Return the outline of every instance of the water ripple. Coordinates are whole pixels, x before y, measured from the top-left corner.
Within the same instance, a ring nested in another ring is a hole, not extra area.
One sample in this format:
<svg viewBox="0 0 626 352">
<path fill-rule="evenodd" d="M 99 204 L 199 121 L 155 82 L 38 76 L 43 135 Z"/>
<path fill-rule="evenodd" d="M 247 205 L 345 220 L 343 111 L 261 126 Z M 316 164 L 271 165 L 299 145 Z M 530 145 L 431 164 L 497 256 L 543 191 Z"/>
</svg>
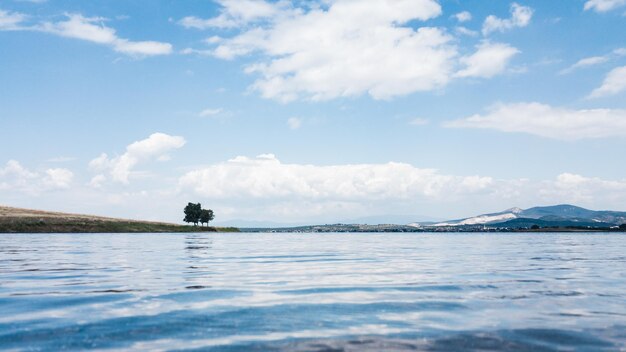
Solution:
<svg viewBox="0 0 626 352">
<path fill-rule="evenodd" d="M 579 351 L 609 351 L 626 350 L 626 236 L 583 234 L 476 234 L 466 235 L 382 234 L 58 234 L 0 235 L 0 350 L 80 350 L 84 349 L 242 351 L 448 351 L 452 350 Z"/>
</svg>

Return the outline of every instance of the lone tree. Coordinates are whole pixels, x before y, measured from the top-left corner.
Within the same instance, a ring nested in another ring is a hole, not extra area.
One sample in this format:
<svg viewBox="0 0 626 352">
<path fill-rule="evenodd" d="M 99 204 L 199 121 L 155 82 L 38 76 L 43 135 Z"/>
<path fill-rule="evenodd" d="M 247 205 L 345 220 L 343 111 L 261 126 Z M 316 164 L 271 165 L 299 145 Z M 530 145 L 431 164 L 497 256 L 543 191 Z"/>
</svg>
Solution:
<svg viewBox="0 0 626 352">
<path fill-rule="evenodd" d="M 206 223 L 208 228 L 208 223 L 214 219 L 214 214 L 212 210 L 210 209 L 202 209 L 201 212 L 200 219 L 200 223 L 202 224 Z"/>
<path fill-rule="evenodd" d="M 195 227 L 196 226 L 200 220 L 202 212 L 201 204 L 199 203 L 195 204 L 190 202 L 184 209 L 185 218 L 182 220 L 188 223 L 193 223 Z"/>
</svg>

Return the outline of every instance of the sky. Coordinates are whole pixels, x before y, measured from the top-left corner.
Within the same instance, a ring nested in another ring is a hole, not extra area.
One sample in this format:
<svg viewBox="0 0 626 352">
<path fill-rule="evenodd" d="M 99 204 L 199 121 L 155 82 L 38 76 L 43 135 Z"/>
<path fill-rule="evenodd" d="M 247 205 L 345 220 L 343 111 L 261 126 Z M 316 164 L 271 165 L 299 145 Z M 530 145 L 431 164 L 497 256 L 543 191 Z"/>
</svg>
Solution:
<svg viewBox="0 0 626 352">
<path fill-rule="evenodd" d="M 142 219 L 181 222 L 186 202 L 199 202 L 215 211 L 216 223 L 259 221 L 296 224 L 341 222 L 370 217 L 419 220 L 460 218 L 509 208 L 568 203 L 595 209 L 626 210 L 626 0 L 533 0 L 514 2 L 498 0 L 183 0 L 99 0 L 0 0 L 0 205 Z"/>
</svg>

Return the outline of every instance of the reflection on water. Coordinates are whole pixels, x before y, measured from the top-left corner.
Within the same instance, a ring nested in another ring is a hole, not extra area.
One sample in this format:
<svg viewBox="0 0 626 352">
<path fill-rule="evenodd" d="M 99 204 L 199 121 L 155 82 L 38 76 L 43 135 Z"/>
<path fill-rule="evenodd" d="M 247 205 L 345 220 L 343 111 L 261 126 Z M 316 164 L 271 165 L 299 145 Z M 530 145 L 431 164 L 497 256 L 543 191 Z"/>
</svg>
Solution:
<svg viewBox="0 0 626 352">
<path fill-rule="evenodd" d="M 555 350 L 612 351 L 626 348 L 626 236 L 599 234 L 258 234 L 62 234 L 4 235 L 0 235 L 0 349 L 55 350 L 95 349 L 261 351 L 337 351 L 421 350 L 426 351 L 477 350 L 551 351 Z"/>
</svg>

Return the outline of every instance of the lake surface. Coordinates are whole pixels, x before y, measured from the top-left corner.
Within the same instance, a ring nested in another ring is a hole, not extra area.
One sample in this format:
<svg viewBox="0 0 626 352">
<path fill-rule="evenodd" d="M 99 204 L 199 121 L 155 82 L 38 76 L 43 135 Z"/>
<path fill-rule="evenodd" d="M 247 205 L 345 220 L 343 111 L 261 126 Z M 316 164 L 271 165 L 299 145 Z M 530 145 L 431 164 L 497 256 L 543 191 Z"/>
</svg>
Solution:
<svg viewBox="0 0 626 352">
<path fill-rule="evenodd" d="M 0 234 L 0 350 L 79 350 L 84 349 L 238 351 L 371 351 L 389 350 L 458 351 L 512 350 L 517 351 L 626 351 L 626 234 L 568 234 L 53 234 Z"/>
</svg>

